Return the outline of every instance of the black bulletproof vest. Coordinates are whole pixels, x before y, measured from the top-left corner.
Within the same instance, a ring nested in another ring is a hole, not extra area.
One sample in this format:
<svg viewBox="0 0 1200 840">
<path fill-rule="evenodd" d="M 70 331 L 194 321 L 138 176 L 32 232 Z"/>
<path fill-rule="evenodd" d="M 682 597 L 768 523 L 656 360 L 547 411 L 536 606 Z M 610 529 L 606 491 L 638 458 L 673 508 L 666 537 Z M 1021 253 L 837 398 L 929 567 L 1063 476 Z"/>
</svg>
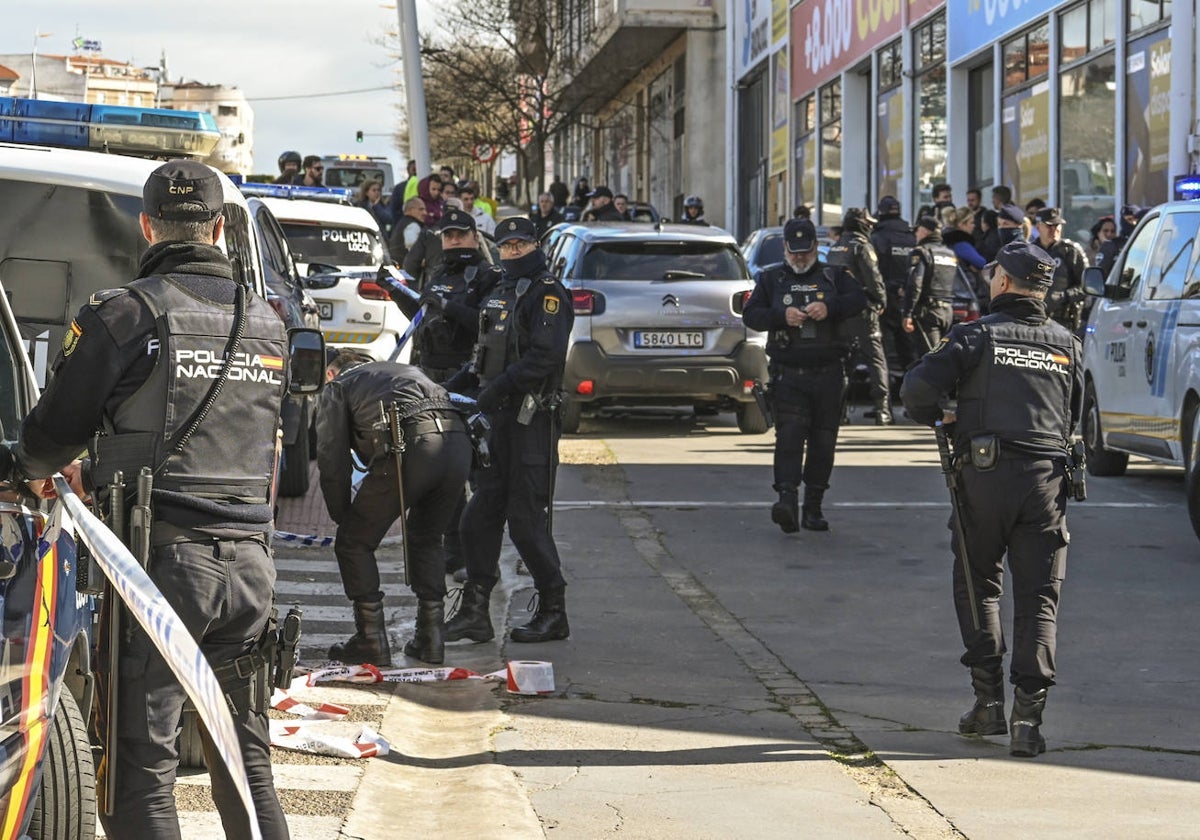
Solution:
<svg viewBox="0 0 1200 840">
<path fill-rule="evenodd" d="M 1059 239 L 1049 248 L 1044 249 L 1055 263 L 1055 268 L 1050 293 L 1062 292 L 1068 288 L 1069 278 L 1069 261 L 1071 257 L 1072 246 L 1066 244 L 1064 240 Z"/>
<path fill-rule="evenodd" d="M 1073 382 L 1074 348 L 1070 333 L 1052 320 L 1033 326 L 993 314 L 982 321 L 983 350 L 981 361 L 959 385 L 955 444 L 964 452 L 972 436 L 981 433 L 994 433 L 1005 443 L 1067 449 L 1070 418 L 1070 400 Z"/>
<path fill-rule="evenodd" d="M 167 277 L 154 276 L 137 280 L 127 288 L 145 303 L 155 318 L 160 349 L 156 365 L 147 380 L 107 421 L 113 436 L 151 432 L 158 435 L 150 466 L 155 467 L 154 489 L 180 492 L 229 503 L 264 503 L 268 500 L 279 414 L 285 389 L 287 342 L 284 325 L 266 301 L 251 293 L 246 294 L 245 332 L 223 387 L 209 411 L 180 452 L 169 455 L 167 447 L 190 420 L 219 375 L 234 322 L 234 306 L 214 303 L 193 296 Z"/>
<path fill-rule="evenodd" d="M 906 280 L 911 252 L 916 244 L 914 234 L 902 220 L 888 218 L 880 220 L 872 236 L 872 241 L 875 246 L 881 275 L 887 284 L 894 285 L 903 285 Z"/>
<path fill-rule="evenodd" d="M 416 338 L 417 357 L 423 367 L 430 369 L 460 368 L 469 358 L 475 342 L 475 336 L 454 321 L 441 314 L 427 311 Z M 447 301 L 462 301 L 467 295 L 470 282 L 479 274 L 490 269 L 485 266 L 470 265 L 464 272 L 441 272 L 425 289 L 439 294 Z"/>
<path fill-rule="evenodd" d="M 804 275 L 798 275 L 788 269 L 780 271 L 781 279 L 775 286 L 772 306 L 776 308 L 794 307 L 802 309 L 812 302 L 825 301 L 832 295 L 833 286 L 824 273 L 832 269 L 811 271 Z M 836 340 L 834 321 L 827 318 L 819 321 L 809 319 L 804 321 L 801 326 L 774 330 L 769 333 L 767 347 L 768 353 L 778 354 L 790 348 L 810 347 L 815 348 L 832 346 Z"/>
<path fill-rule="evenodd" d="M 957 258 L 951 249 L 941 243 L 928 246 L 919 246 L 925 253 L 925 262 L 927 267 L 926 282 L 926 297 L 930 300 L 951 301 L 958 267 Z"/>
<path fill-rule="evenodd" d="M 520 298 L 529 287 L 531 281 L 525 277 L 517 282 L 505 275 L 494 287 L 481 306 L 479 316 L 479 334 L 477 339 L 475 372 L 482 386 L 501 374 L 507 366 L 518 358 L 520 337 L 516 314 L 516 309 Z"/>
</svg>

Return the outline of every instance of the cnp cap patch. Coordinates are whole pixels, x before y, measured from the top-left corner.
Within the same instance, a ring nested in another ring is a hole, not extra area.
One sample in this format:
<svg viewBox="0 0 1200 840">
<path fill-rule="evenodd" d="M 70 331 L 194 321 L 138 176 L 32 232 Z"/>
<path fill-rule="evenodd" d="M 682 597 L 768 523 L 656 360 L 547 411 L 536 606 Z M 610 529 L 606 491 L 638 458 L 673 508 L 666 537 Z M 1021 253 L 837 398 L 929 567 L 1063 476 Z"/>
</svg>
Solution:
<svg viewBox="0 0 1200 840">
<path fill-rule="evenodd" d="M 532 242 L 537 242 L 536 230 L 531 220 L 523 217 L 513 217 L 504 220 L 497 226 L 495 240 L 498 245 L 514 239 L 519 239 Z"/>
</svg>

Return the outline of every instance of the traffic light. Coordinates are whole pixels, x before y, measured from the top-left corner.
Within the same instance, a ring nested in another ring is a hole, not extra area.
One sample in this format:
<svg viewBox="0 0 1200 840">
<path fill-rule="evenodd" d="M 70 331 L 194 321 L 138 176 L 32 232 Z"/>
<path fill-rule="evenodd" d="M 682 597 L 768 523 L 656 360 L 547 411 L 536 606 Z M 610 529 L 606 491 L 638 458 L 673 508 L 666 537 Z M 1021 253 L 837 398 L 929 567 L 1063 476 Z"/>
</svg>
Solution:
<svg viewBox="0 0 1200 840">
<path fill-rule="evenodd" d="M 364 138 L 364 133 L 361 129 L 356 132 L 356 142 L 362 143 Z"/>
</svg>

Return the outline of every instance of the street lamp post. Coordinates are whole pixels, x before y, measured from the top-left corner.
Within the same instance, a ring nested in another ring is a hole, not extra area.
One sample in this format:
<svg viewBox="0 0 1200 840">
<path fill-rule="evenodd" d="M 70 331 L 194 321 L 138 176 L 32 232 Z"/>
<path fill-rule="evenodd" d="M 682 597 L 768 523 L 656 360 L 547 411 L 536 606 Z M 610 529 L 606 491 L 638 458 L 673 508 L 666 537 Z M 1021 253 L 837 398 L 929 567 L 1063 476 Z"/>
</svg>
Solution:
<svg viewBox="0 0 1200 840">
<path fill-rule="evenodd" d="M 40 33 L 37 27 L 35 30 L 33 42 L 31 68 L 30 73 L 29 98 L 35 99 L 37 95 L 36 78 L 36 64 L 38 44 L 40 39 L 51 36 L 54 33 Z"/>
<path fill-rule="evenodd" d="M 419 33 L 415 0 L 397 0 L 408 121 L 409 127 L 409 155 L 416 160 L 418 173 L 429 173 L 432 166 L 419 44 Z"/>
</svg>

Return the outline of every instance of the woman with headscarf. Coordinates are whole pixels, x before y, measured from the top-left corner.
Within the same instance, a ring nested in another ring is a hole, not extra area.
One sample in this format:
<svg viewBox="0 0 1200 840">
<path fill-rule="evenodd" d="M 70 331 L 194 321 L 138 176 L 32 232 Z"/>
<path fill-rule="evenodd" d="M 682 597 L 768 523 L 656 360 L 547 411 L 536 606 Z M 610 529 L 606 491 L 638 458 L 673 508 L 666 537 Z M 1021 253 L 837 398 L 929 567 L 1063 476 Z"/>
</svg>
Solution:
<svg viewBox="0 0 1200 840">
<path fill-rule="evenodd" d="M 438 175 L 432 174 L 422 179 L 418 184 L 418 195 L 426 204 L 426 225 L 431 228 L 436 227 L 444 212 L 444 205 L 441 197 L 442 181 Z"/>
</svg>

